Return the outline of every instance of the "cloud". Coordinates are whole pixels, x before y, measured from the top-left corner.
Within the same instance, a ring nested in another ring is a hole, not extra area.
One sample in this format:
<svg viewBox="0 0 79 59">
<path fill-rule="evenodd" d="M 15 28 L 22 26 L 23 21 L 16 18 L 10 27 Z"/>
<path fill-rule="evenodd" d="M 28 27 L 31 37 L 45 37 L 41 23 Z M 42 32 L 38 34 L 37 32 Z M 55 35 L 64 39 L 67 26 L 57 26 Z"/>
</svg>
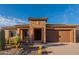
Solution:
<svg viewBox="0 0 79 59">
<path fill-rule="evenodd" d="M 27 20 L 23 20 L 18 18 L 14 18 L 3 16 L 0 15 L 0 27 L 9 26 L 18 25 L 16 24 L 20 25 L 18 24 L 22 25 L 20 24 L 26 24 L 27 22 Z"/>
</svg>

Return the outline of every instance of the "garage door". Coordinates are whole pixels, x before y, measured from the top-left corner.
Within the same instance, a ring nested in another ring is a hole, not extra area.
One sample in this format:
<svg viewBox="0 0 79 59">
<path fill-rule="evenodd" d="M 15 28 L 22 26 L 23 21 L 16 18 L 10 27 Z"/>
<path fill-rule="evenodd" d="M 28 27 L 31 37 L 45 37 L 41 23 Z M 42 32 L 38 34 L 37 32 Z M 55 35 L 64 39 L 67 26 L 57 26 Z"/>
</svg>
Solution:
<svg viewBox="0 0 79 59">
<path fill-rule="evenodd" d="M 59 31 L 59 41 L 62 42 L 70 42 L 70 31 L 66 30 L 61 30 L 63 31 Z"/>
<path fill-rule="evenodd" d="M 47 36 L 46 41 L 49 42 L 70 42 L 70 30 L 53 30 L 49 29 L 48 31 L 47 29 L 47 35 L 46 38 Z"/>
</svg>

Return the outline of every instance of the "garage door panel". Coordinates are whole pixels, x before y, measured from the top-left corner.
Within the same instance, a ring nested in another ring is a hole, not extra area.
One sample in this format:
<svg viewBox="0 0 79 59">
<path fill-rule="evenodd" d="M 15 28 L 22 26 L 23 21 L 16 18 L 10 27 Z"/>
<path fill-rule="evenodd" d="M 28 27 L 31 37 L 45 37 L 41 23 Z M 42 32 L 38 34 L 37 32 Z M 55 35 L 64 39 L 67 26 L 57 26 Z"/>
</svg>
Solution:
<svg viewBox="0 0 79 59">
<path fill-rule="evenodd" d="M 47 37 L 46 35 L 47 39 L 47 42 L 70 42 L 70 37 L 71 33 L 70 35 L 70 30 L 53 30 L 49 29 L 48 31 L 47 29 Z"/>
<path fill-rule="evenodd" d="M 59 36 L 59 32 L 57 31 L 47 30 L 47 34 L 46 39 L 47 37 L 47 42 L 58 42 L 59 40 L 58 41 Z"/>
<path fill-rule="evenodd" d="M 70 42 L 70 31 L 66 30 L 62 31 L 59 31 L 60 38 L 59 39 L 60 42 Z"/>
</svg>

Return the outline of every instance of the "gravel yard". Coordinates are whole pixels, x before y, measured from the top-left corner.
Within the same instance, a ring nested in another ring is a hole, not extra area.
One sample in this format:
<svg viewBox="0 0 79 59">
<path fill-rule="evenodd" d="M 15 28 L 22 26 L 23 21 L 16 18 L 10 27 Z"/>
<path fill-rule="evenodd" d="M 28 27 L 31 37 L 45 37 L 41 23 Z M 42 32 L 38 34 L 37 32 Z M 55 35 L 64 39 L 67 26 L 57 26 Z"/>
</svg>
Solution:
<svg viewBox="0 0 79 59">
<path fill-rule="evenodd" d="M 17 55 L 21 49 L 11 48 L 13 49 L 9 49 L 1 51 L 0 50 L 0 55 Z"/>
<path fill-rule="evenodd" d="M 48 55 L 79 55 L 79 43 L 49 43 L 41 45 L 45 48 L 43 49 L 42 50 L 43 54 Z M 10 48 L 12 49 L 8 49 L 1 51 L 0 50 L 0 55 L 37 55 L 38 53 L 37 54 L 38 50 L 37 49 L 35 50 L 32 49 L 31 51 L 28 47 L 28 51 L 27 49 L 25 50 L 24 50 L 21 48 L 15 49 L 17 48 Z M 34 46 L 35 46 L 35 45 L 34 44 Z M 28 53 L 27 54 L 27 52 L 28 52 Z"/>
</svg>

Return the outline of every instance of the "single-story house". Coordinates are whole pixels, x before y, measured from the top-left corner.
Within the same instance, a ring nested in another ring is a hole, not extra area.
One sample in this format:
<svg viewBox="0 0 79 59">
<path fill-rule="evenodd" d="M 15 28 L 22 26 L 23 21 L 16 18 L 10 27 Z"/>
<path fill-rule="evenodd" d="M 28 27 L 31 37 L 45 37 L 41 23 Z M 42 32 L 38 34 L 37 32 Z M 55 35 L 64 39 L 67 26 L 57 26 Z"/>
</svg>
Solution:
<svg viewBox="0 0 79 59">
<path fill-rule="evenodd" d="M 48 24 L 47 22 L 48 18 L 28 18 L 29 22 L 29 24 L 22 25 L 8 26 L 3 28 L 5 31 L 5 39 L 8 40 L 10 38 L 14 37 L 15 35 L 19 35 L 20 36 L 20 40 L 25 40 L 26 37 L 29 36 L 30 40 L 34 42 L 45 42 L 43 43 L 50 42 L 76 42 L 76 29 L 77 25 L 69 24 Z"/>
</svg>

